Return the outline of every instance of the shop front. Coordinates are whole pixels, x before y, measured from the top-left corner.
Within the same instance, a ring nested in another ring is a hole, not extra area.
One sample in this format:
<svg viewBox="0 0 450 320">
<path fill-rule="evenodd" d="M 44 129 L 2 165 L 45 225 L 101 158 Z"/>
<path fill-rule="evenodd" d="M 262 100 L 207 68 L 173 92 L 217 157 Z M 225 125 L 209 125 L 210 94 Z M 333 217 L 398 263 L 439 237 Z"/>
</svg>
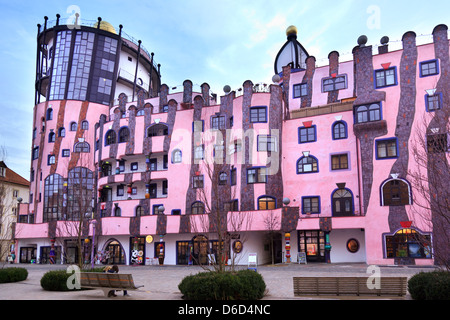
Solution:
<svg viewBox="0 0 450 320">
<path fill-rule="evenodd" d="M 325 262 L 325 232 L 318 230 L 298 230 L 298 244 L 299 252 L 303 252 L 306 253 L 306 258 L 308 263 L 311 262 Z"/>
</svg>

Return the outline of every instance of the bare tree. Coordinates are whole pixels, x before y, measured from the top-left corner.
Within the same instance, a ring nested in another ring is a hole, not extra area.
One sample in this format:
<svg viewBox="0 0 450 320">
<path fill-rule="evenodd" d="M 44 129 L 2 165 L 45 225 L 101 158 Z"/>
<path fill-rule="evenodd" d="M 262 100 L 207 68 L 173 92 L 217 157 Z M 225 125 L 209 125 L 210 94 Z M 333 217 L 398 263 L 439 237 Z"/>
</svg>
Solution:
<svg viewBox="0 0 450 320">
<path fill-rule="evenodd" d="M 267 229 L 266 236 L 267 241 L 268 239 L 271 257 L 271 261 L 272 265 L 275 264 L 274 249 L 274 244 L 275 236 L 281 228 L 281 224 L 277 216 L 275 215 L 273 210 L 270 210 L 263 218 L 263 219 L 266 231 Z"/>
</svg>

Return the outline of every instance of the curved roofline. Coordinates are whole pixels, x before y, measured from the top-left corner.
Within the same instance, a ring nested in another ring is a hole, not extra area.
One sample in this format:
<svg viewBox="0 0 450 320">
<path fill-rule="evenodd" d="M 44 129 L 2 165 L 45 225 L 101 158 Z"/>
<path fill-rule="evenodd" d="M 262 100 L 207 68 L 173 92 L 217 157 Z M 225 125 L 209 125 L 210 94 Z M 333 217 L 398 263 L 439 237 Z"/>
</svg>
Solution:
<svg viewBox="0 0 450 320">
<path fill-rule="evenodd" d="M 308 52 L 307 51 L 297 39 L 291 35 L 291 36 L 288 37 L 288 39 L 278 52 L 274 62 L 274 73 L 277 74 L 283 70 L 277 72 L 277 62 L 281 53 L 287 45 L 291 42 L 292 42 L 296 45 L 295 48 L 296 52 L 295 53 L 297 58 L 298 56 L 298 50 L 297 52 L 298 46 L 306 53 L 307 57 L 309 57 L 310 56 Z M 297 65 L 300 66 L 298 62 L 297 61 Z M 298 66 L 294 66 L 295 69 Z"/>
</svg>

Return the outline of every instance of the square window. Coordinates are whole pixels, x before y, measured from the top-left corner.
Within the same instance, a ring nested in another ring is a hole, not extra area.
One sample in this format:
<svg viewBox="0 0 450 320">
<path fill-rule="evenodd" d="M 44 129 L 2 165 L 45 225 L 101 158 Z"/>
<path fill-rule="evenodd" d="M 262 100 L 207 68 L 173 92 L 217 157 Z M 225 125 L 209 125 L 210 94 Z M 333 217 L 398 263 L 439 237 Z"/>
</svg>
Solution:
<svg viewBox="0 0 450 320">
<path fill-rule="evenodd" d="M 225 129 L 225 116 L 214 116 L 212 117 L 211 118 L 211 129 L 216 130 L 220 130 Z"/>
<path fill-rule="evenodd" d="M 250 109 L 250 122 L 253 123 L 263 122 L 267 122 L 267 107 L 253 107 L 251 108 Z"/>
<path fill-rule="evenodd" d="M 302 213 L 320 213 L 320 200 L 318 196 L 314 196 L 310 197 L 302 197 Z"/>
<path fill-rule="evenodd" d="M 316 125 L 309 127 L 300 127 L 299 130 L 299 143 L 305 143 L 312 142 L 316 141 Z"/>
<path fill-rule="evenodd" d="M 436 93 L 433 95 L 425 95 L 426 110 L 429 112 L 441 109 L 442 101 L 442 94 L 440 93 Z"/>
<path fill-rule="evenodd" d="M 257 139 L 258 145 L 257 150 L 260 151 L 268 151 L 277 152 L 277 138 L 276 136 L 264 135 L 258 135 Z"/>
<path fill-rule="evenodd" d="M 133 172 L 134 171 L 138 170 L 138 162 L 134 162 L 130 164 L 130 168 Z"/>
<path fill-rule="evenodd" d="M 331 158 L 332 166 L 332 170 L 335 170 L 348 169 L 348 154 L 340 154 L 336 155 L 332 155 Z"/>
<path fill-rule="evenodd" d="M 391 68 L 385 69 L 375 70 L 375 88 L 379 88 L 396 85 L 397 83 L 396 70 L 395 66 Z"/>
<path fill-rule="evenodd" d="M 376 141 L 376 158 L 378 159 L 382 159 L 397 158 L 398 156 L 397 143 L 397 139 L 393 138 L 395 139 L 377 140 Z"/>
<path fill-rule="evenodd" d="M 70 149 L 63 149 L 62 152 L 62 157 L 69 157 L 70 155 Z"/>
<path fill-rule="evenodd" d="M 425 61 L 420 63 L 420 76 L 423 77 L 434 75 L 436 75 L 439 73 L 438 64 L 438 60 L 432 60 L 428 61 Z"/>
<path fill-rule="evenodd" d="M 248 184 L 259 183 L 266 183 L 267 181 L 266 169 L 265 167 L 262 167 L 258 168 L 251 168 L 247 169 L 247 182 Z"/>
<path fill-rule="evenodd" d="M 122 185 L 118 185 L 117 188 L 117 196 L 123 196 L 124 194 L 124 186 Z"/>
<path fill-rule="evenodd" d="M 199 175 L 197 176 L 193 176 L 192 181 L 194 190 L 196 188 L 203 188 L 204 175 L 203 177 L 203 175 Z"/>
<path fill-rule="evenodd" d="M 299 84 L 295 84 L 293 87 L 293 98 L 297 98 L 302 97 L 307 95 L 307 83 L 303 83 Z"/>
</svg>

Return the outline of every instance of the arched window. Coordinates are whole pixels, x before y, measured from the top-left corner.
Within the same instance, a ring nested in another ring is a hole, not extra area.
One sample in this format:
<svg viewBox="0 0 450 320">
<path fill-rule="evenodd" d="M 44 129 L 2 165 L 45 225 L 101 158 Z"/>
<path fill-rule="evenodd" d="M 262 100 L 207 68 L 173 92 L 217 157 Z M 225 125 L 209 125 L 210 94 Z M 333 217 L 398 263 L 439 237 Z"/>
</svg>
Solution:
<svg viewBox="0 0 450 320">
<path fill-rule="evenodd" d="M 219 185 L 226 185 L 227 183 L 227 173 L 225 172 L 220 172 L 219 175 Z"/>
<path fill-rule="evenodd" d="M 313 156 L 310 155 L 306 157 L 305 156 L 300 158 L 297 162 L 297 174 L 310 173 L 314 172 L 318 172 L 318 159 Z"/>
<path fill-rule="evenodd" d="M 54 220 L 62 220 L 64 207 L 63 208 L 64 196 L 63 188 L 64 180 L 62 176 L 58 174 L 53 174 L 48 176 L 45 180 L 44 193 L 44 202 L 43 221 L 46 222 Z"/>
<path fill-rule="evenodd" d="M 54 132 L 50 132 L 48 138 L 48 142 L 51 143 L 55 142 L 56 134 Z"/>
<path fill-rule="evenodd" d="M 114 216 L 117 217 L 121 217 L 121 208 L 117 206 L 116 206 L 114 210 Z"/>
<path fill-rule="evenodd" d="M 151 137 L 158 136 L 168 135 L 168 126 L 164 124 L 160 123 L 159 124 L 155 124 L 147 128 L 147 137 Z"/>
<path fill-rule="evenodd" d="M 332 136 L 333 140 L 344 139 L 348 138 L 347 137 L 347 127 L 345 122 L 343 121 L 336 121 L 332 126 Z"/>
<path fill-rule="evenodd" d="M 65 129 L 64 127 L 60 127 L 58 130 L 58 136 L 61 137 L 65 137 Z"/>
<path fill-rule="evenodd" d="M 345 188 L 341 189 L 338 189 L 332 193 L 332 208 L 333 216 L 349 216 L 354 214 L 353 205 L 353 196 L 350 190 L 349 190 Z"/>
<path fill-rule="evenodd" d="M 141 116 L 145 115 L 145 111 L 142 107 L 141 109 L 137 110 L 136 116 Z"/>
<path fill-rule="evenodd" d="M 87 120 L 83 120 L 81 126 L 82 124 L 82 129 L 84 130 L 88 130 L 89 128 L 89 122 Z"/>
<path fill-rule="evenodd" d="M 92 206 L 94 194 L 93 192 L 94 182 L 94 175 L 92 171 L 84 167 L 76 167 L 68 172 L 67 204 L 67 220 L 79 221 L 81 216 L 88 217 L 92 216 Z"/>
<path fill-rule="evenodd" d="M 357 123 L 361 123 L 381 120 L 381 107 L 379 103 L 374 103 L 369 106 L 365 105 L 359 106 L 355 108 L 355 122 Z"/>
<path fill-rule="evenodd" d="M 48 158 L 48 165 L 56 164 L 55 163 L 56 159 L 54 155 L 49 155 Z"/>
<path fill-rule="evenodd" d="M 135 212 L 136 217 L 144 216 L 145 212 L 144 214 L 144 208 L 141 206 L 137 206 Z"/>
<path fill-rule="evenodd" d="M 432 245 L 431 238 L 429 234 L 422 233 L 418 230 L 411 228 L 402 228 L 391 234 L 385 234 L 384 237 L 386 251 L 384 256 L 387 258 L 432 258 Z"/>
<path fill-rule="evenodd" d="M 70 131 L 77 131 L 77 123 L 75 122 L 71 122 L 70 125 Z"/>
<path fill-rule="evenodd" d="M 176 149 L 172 151 L 172 163 L 181 163 L 182 161 L 182 151 L 178 149 Z"/>
<path fill-rule="evenodd" d="M 276 209 L 276 200 L 274 197 L 268 196 L 262 196 L 258 198 L 258 210 L 269 210 Z"/>
<path fill-rule="evenodd" d="M 105 139 L 105 146 L 107 146 L 116 143 L 116 134 L 114 130 L 109 130 L 106 132 Z"/>
<path fill-rule="evenodd" d="M 53 110 L 54 109 L 51 108 L 47 109 L 46 118 L 46 120 L 52 120 L 53 118 Z"/>
<path fill-rule="evenodd" d="M 381 185 L 381 206 L 391 206 L 408 205 L 412 204 L 411 190 L 409 184 L 405 180 L 401 179 L 389 179 Z"/>
<path fill-rule="evenodd" d="M 205 212 L 205 207 L 203 203 L 199 201 L 197 201 L 193 203 L 191 207 L 191 214 L 204 214 Z"/>
<path fill-rule="evenodd" d="M 119 131 L 119 143 L 128 142 L 129 140 L 130 132 L 128 127 L 122 127 Z"/>
<path fill-rule="evenodd" d="M 89 153 L 90 151 L 90 145 L 86 142 L 79 142 L 75 144 L 74 148 L 74 152 Z"/>
</svg>

